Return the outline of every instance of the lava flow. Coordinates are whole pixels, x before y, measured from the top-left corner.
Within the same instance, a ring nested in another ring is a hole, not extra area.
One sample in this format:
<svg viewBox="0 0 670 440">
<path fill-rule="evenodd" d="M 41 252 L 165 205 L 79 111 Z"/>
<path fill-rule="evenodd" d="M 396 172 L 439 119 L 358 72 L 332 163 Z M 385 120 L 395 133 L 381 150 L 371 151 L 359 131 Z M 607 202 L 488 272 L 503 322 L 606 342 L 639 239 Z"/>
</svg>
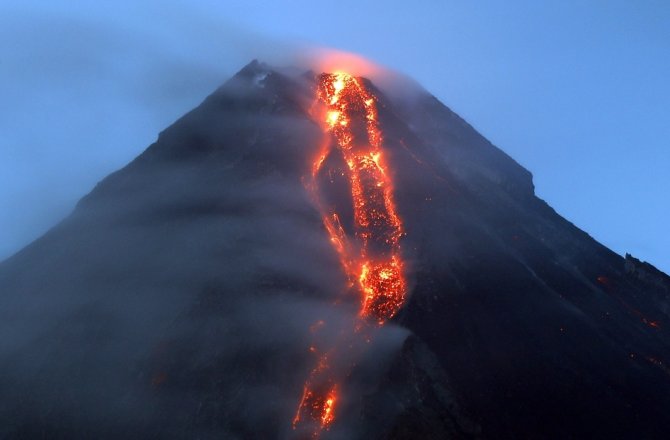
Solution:
<svg viewBox="0 0 670 440">
<path fill-rule="evenodd" d="M 338 212 L 326 212 L 323 216 L 324 222 L 343 264 L 343 268 L 350 278 L 357 281 L 363 296 L 361 316 L 377 320 L 381 324 L 396 314 L 404 303 L 406 291 L 399 241 L 403 233 L 402 222 L 397 214 L 393 198 L 393 186 L 382 154 L 382 133 L 379 126 L 375 99 L 359 79 L 344 73 L 322 74 L 319 83 L 318 98 L 327 108 L 325 119 L 328 131 L 334 135 L 338 149 L 347 165 L 354 211 L 355 235 L 359 245 L 352 247 L 340 223 Z M 317 177 L 326 157 L 330 153 L 330 147 L 318 157 L 313 167 L 313 180 Z"/>
<path fill-rule="evenodd" d="M 351 284 L 361 295 L 359 318 L 364 323 L 382 325 L 396 314 L 404 304 L 406 296 L 406 284 L 403 261 L 399 243 L 404 233 L 402 222 L 396 211 L 391 177 L 382 152 L 383 137 L 378 121 L 376 98 L 366 87 L 362 80 L 345 73 L 320 74 L 317 93 L 319 106 L 324 112 L 317 112 L 328 135 L 328 142 L 313 164 L 310 189 L 321 212 L 324 224 L 333 245 L 339 256 L 343 271 L 347 274 Z M 314 427 L 312 438 L 318 437 L 321 430 L 328 429 L 335 418 L 338 388 L 337 380 L 329 366 L 329 356 L 333 356 L 341 347 L 336 347 L 321 356 L 304 387 L 302 398 L 293 422 L 294 430 L 303 423 Z M 322 201 L 317 178 L 326 165 L 331 154 L 338 154 L 347 167 L 343 172 L 350 188 L 353 213 L 353 240 L 340 222 L 344 214 Z M 353 333 L 358 333 L 363 326 L 357 326 Z"/>
</svg>

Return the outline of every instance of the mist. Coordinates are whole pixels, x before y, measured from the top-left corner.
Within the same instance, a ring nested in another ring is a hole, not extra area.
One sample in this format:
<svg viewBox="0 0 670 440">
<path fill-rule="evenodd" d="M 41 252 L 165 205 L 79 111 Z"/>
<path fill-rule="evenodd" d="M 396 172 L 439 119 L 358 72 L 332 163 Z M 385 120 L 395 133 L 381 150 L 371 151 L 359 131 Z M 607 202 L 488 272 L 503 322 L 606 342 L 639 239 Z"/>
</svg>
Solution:
<svg viewBox="0 0 670 440">
<path fill-rule="evenodd" d="M 125 4 L 118 10 L 86 14 L 83 10 L 49 12 L 48 8 L 30 9 L 30 6 L 14 10 L 3 7 L 0 35 L 0 51 L 3 55 L 3 69 L 0 93 L 5 103 L 0 111 L 1 129 L 0 185 L 8 190 L 0 191 L 0 228 L 4 231 L 0 240 L 0 259 L 6 258 L 46 231 L 71 211 L 77 201 L 104 176 L 126 164 L 155 140 L 158 133 L 209 94 L 255 56 L 270 60 L 290 59 L 296 45 L 269 40 L 183 5 L 165 8 L 155 3 L 133 8 Z"/>
<path fill-rule="evenodd" d="M 157 141 L 132 162 L 103 180 L 77 204 L 76 209 L 47 234 L 1 264 L 0 281 L 4 294 L 0 299 L 0 385 L 5 397 L 0 405 L 1 436 L 30 437 L 42 432 L 78 437 L 87 436 L 159 435 L 165 438 L 209 438 L 288 437 L 303 385 L 318 360 L 309 348 L 327 351 L 340 347 L 331 369 L 342 379 L 353 371 L 366 379 L 350 383 L 342 392 L 341 411 L 357 411 L 362 390 L 372 394 L 387 370 L 378 364 L 389 362 L 400 351 L 408 333 L 393 325 L 370 331 L 368 344 L 353 333 L 360 308 L 355 296 L 349 295 L 346 277 L 339 269 L 338 257 L 323 233 L 322 219 L 299 178 L 308 168 L 313 146 L 321 142 L 322 132 L 305 114 L 302 106 L 289 106 L 301 88 L 302 75 L 291 80 L 272 72 L 259 83 L 256 63 L 215 91 L 201 105 L 162 132 Z M 342 423 L 330 438 L 349 438 L 362 427 Z M 277 93 L 291 92 L 277 103 Z M 309 331 L 318 322 L 324 323 L 317 331 Z M 341 349 L 355 343 L 358 349 Z"/>
<path fill-rule="evenodd" d="M 1 192 L 0 259 L 5 258 L 37 237 L 70 211 L 75 202 L 98 180 L 136 156 L 159 132 L 254 57 L 281 66 L 289 59 L 299 60 L 315 47 L 336 47 L 359 53 L 380 64 L 409 74 L 532 172 L 539 195 L 558 208 L 566 217 L 620 254 L 629 252 L 666 269 L 667 234 L 662 220 L 668 216 L 659 191 L 667 186 L 667 125 L 663 118 L 668 96 L 667 30 L 668 9 L 650 4 L 585 5 L 573 2 L 547 7 L 522 1 L 511 4 L 491 0 L 485 7 L 448 2 L 438 5 L 395 4 L 384 10 L 367 4 L 355 18 L 347 12 L 362 5 L 345 1 L 326 11 L 304 0 L 289 7 L 248 2 L 209 2 L 160 4 L 153 1 L 118 3 L 112 8 L 87 1 L 68 4 L 31 0 L 17 4 L 4 3 L 1 16 L 3 65 L 0 88 L 5 103 L 0 126 L 0 181 L 7 190 Z M 37 123 L 46 130 L 32 129 Z"/>
<path fill-rule="evenodd" d="M 190 436 L 240 438 L 258 434 L 286 436 L 304 384 L 317 361 L 307 348 L 315 345 L 326 351 L 343 344 L 360 344 L 352 333 L 359 308 L 353 297 L 341 297 L 348 290 L 334 252 L 323 236 L 321 220 L 299 179 L 286 179 L 305 171 L 297 157 L 311 158 L 311 152 L 290 149 L 319 144 L 320 131 L 302 118 L 269 116 L 266 121 L 254 111 L 197 111 L 164 130 L 186 110 L 200 105 L 210 109 L 215 101 L 254 102 L 257 91 L 238 81 L 218 88 L 253 56 L 290 69 L 297 82 L 308 71 L 358 66 L 355 73 L 381 78 L 382 70 L 362 58 L 304 44 L 272 41 L 196 12 L 174 14 L 139 8 L 133 20 L 121 22 L 99 17 L 13 11 L 0 35 L 11 66 L 4 84 L 12 105 L 6 108 L 8 158 L 2 162 L 2 175 L 13 189 L 1 203 L 25 210 L 28 223 L 6 209 L 3 221 L 11 239 L 2 241 L 0 253 L 7 257 L 46 231 L 50 232 L 4 262 L 0 282 L 9 294 L 3 297 L 0 348 L 6 402 L 0 406 L 0 418 L 11 421 L 0 434 L 32 437 L 30 419 L 41 417 L 41 430 L 75 436 L 155 434 L 158 426 L 162 437 Z M 342 390 L 342 407 L 354 412 L 362 389 L 371 392 L 385 372 L 376 366 L 398 353 L 408 333 L 392 325 L 374 332 L 376 343 L 342 352 L 332 370 L 341 378 L 351 373 L 352 364 L 366 380 Z M 331 438 L 348 438 L 363 427 L 342 424 Z M 171 418 L 186 409 L 198 416 L 187 425 Z M 327 323 L 316 335 L 307 331 L 316 321 Z M 215 381 L 197 395 L 201 380 Z M 214 154 L 214 164 L 203 165 L 204 157 Z M 280 138 L 281 152 L 273 147 Z"/>
</svg>

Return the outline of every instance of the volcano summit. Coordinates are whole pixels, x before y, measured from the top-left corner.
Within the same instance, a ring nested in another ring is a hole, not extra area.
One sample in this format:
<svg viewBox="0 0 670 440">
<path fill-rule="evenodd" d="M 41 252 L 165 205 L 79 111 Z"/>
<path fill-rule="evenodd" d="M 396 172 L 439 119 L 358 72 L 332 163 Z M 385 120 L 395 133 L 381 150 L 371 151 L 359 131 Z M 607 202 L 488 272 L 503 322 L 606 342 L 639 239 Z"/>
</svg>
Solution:
<svg viewBox="0 0 670 440">
<path fill-rule="evenodd" d="M 617 255 L 568 222 L 534 194 L 532 175 L 426 91 L 404 82 L 383 86 L 345 72 L 306 72 L 276 68 L 254 61 L 167 129 L 136 159 L 98 184 L 65 220 L 0 266 L 0 438 L 87 438 L 374 439 L 665 438 L 670 430 L 670 278 L 645 262 Z"/>
</svg>

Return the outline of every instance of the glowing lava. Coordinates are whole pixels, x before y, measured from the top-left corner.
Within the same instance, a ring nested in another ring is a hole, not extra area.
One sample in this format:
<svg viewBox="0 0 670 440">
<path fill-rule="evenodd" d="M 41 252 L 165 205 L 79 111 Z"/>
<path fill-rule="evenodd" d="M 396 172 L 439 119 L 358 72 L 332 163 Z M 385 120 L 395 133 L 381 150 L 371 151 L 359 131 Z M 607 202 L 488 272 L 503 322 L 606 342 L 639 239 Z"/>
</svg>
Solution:
<svg viewBox="0 0 670 440">
<path fill-rule="evenodd" d="M 306 416 L 309 420 L 317 422 L 319 426 L 313 432 L 312 437 L 316 439 L 320 430 L 324 429 L 328 429 L 334 418 L 334 408 L 337 401 L 337 384 L 328 384 L 329 386 L 324 389 L 316 388 L 311 388 L 307 383 L 304 388 L 298 411 L 293 421 L 294 429 L 302 422 L 302 418 Z"/>
<path fill-rule="evenodd" d="M 312 178 L 309 187 L 321 211 L 324 224 L 334 248 L 338 253 L 343 270 L 361 296 L 359 319 L 364 323 L 382 325 L 396 314 L 404 304 L 407 292 L 403 261 L 399 241 L 404 234 L 402 222 L 396 211 L 391 178 L 382 148 L 383 136 L 378 121 L 376 99 L 360 79 L 345 73 L 321 74 L 318 80 L 317 98 L 324 112 L 318 112 L 329 140 L 312 165 Z M 294 429 L 306 423 L 317 427 L 312 432 L 312 438 L 318 437 L 321 430 L 328 429 L 335 417 L 338 391 L 337 381 L 329 367 L 328 359 L 339 347 L 334 348 L 320 358 L 304 388 L 302 398 L 293 422 Z M 351 190 L 351 202 L 353 210 L 353 239 L 341 224 L 342 214 L 321 200 L 318 182 L 318 177 L 331 154 L 339 154 L 346 166 L 345 175 Z M 357 326 L 356 333 L 365 326 Z"/>
<path fill-rule="evenodd" d="M 374 319 L 381 324 L 395 315 L 405 302 L 406 284 L 399 244 L 403 231 L 402 222 L 397 214 L 393 198 L 393 187 L 382 152 L 382 133 L 379 126 L 375 99 L 359 79 L 344 73 L 322 74 L 319 81 L 318 96 L 320 101 L 325 104 L 327 130 L 334 136 L 338 149 L 347 165 L 354 211 L 355 231 L 358 246 L 347 245 L 348 238 L 341 227 L 337 211 L 324 213 L 324 222 L 343 263 L 343 268 L 350 278 L 358 282 L 363 297 L 361 315 Z M 312 171 L 315 180 L 329 151 L 324 151 L 315 162 Z"/>
</svg>

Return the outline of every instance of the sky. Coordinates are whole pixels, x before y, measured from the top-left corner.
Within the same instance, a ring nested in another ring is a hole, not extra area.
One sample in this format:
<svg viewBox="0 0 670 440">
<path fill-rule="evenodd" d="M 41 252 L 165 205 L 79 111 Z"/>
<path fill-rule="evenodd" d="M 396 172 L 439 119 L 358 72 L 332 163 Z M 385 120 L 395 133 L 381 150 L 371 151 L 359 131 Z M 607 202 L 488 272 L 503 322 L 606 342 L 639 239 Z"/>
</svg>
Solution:
<svg viewBox="0 0 670 440">
<path fill-rule="evenodd" d="M 414 78 L 500 148 L 533 173 L 537 194 L 567 219 L 619 254 L 628 252 L 670 273 L 670 202 L 670 3 L 665 0 L 609 0 L 546 2 L 514 0 L 469 2 L 446 0 L 364 2 L 264 1 L 64 1 L 8 0 L 0 5 L 0 196 L 0 261 L 34 240 L 71 212 L 76 202 L 102 178 L 133 159 L 155 140 L 159 132 L 190 109 L 254 57 L 278 64 L 306 47 L 328 47 L 356 53 Z"/>
</svg>

